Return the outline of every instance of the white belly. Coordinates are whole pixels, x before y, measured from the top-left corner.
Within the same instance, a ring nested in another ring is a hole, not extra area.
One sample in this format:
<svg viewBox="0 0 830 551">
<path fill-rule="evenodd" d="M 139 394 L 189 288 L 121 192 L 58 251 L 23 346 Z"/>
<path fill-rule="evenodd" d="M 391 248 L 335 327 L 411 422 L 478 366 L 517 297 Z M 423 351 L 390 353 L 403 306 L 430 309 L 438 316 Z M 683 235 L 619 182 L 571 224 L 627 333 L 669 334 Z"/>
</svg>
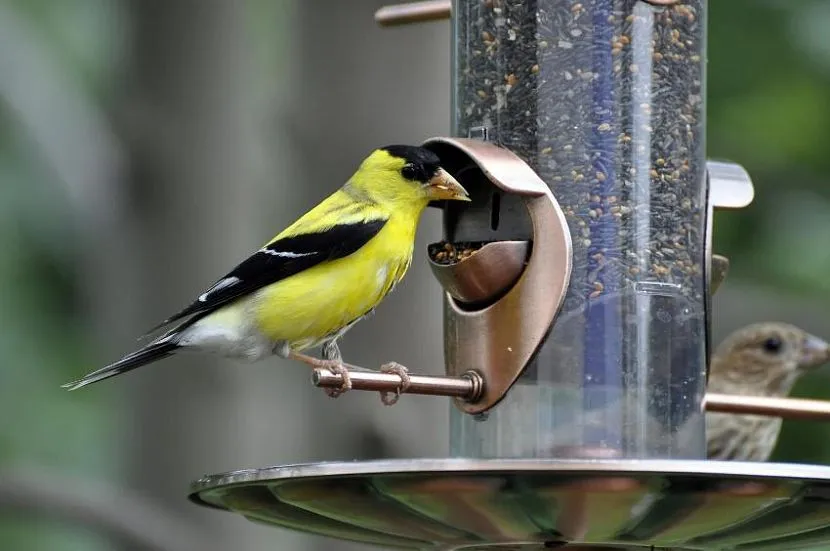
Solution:
<svg viewBox="0 0 830 551">
<path fill-rule="evenodd" d="M 188 350 L 211 353 L 230 358 L 254 362 L 273 355 L 278 344 L 270 341 L 263 335 L 248 321 L 252 317 L 244 315 L 247 308 L 247 301 L 243 301 L 227 307 L 205 317 L 183 331 L 178 340 L 178 344 Z"/>
</svg>

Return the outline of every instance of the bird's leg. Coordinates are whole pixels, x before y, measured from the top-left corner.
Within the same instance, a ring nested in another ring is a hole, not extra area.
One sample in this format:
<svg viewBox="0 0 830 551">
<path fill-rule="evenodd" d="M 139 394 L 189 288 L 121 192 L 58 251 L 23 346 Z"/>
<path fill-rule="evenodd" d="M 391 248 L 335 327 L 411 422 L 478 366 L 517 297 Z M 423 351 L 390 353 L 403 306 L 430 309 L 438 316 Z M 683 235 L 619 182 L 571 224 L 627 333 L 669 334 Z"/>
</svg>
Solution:
<svg viewBox="0 0 830 551">
<path fill-rule="evenodd" d="M 321 352 L 323 359 L 337 361 L 342 363 L 342 355 L 340 351 L 337 343 L 337 339 L 332 339 L 327 341 L 322 345 Z"/>
<path fill-rule="evenodd" d="M 410 376 L 406 367 L 396 362 L 390 362 L 381 366 L 380 371 L 382 373 L 394 374 L 400 377 L 401 383 L 391 398 L 389 392 L 380 392 L 382 403 L 387 406 L 391 406 L 397 403 L 402 393 L 406 392 L 411 383 Z"/>
<path fill-rule="evenodd" d="M 314 368 L 321 368 L 328 369 L 333 373 L 341 376 L 343 381 L 342 386 L 338 389 L 327 389 L 326 392 L 330 397 L 335 398 L 352 389 L 352 386 L 348 370 L 343 364 L 341 359 L 320 359 L 290 350 L 288 358 L 307 364 Z"/>
<path fill-rule="evenodd" d="M 339 349 L 336 337 L 324 343 L 321 350 L 321 354 L 324 360 L 331 362 L 335 362 L 334 367 L 330 367 L 331 371 L 336 374 L 340 374 L 343 379 L 343 383 L 339 389 L 331 389 L 326 391 L 330 397 L 335 398 L 351 389 L 352 387 L 348 369 L 344 365 L 342 359 L 342 355 Z"/>
</svg>

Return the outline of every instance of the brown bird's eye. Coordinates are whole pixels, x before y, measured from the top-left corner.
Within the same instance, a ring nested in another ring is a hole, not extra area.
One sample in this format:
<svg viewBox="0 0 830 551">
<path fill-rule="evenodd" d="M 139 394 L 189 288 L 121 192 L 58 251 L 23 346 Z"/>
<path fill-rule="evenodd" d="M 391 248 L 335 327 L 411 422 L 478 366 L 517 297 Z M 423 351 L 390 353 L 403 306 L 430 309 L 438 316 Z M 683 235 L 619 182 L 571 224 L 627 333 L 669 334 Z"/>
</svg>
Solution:
<svg viewBox="0 0 830 551">
<path fill-rule="evenodd" d="M 764 341 L 763 346 L 764 350 L 771 353 L 775 353 L 779 351 L 782 346 L 782 342 L 779 338 L 775 337 L 770 337 Z"/>
</svg>

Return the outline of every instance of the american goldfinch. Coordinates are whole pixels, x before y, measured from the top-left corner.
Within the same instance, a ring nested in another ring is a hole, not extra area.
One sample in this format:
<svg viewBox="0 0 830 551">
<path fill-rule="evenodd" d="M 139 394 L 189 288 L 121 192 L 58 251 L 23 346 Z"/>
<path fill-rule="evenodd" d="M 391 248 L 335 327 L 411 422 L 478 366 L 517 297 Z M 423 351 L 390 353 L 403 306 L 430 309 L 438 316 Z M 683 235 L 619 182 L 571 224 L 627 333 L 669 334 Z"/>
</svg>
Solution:
<svg viewBox="0 0 830 551">
<path fill-rule="evenodd" d="M 222 356 L 253 361 L 275 355 L 300 361 L 314 367 L 326 367 L 342 375 L 344 382 L 341 392 L 349 389 L 348 371 L 343 367 L 337 341 L 348 329 L 371 312 L 403 277 L 411 264 L 416 228 L 421 214 L 430 202 L 446 200 L 470 201 L 465 189 L 440 166 L 438 156 L 425 148 L 393 144 L 373 151 L 345 184 L 203 292 L 191 304 L 152 329 L 152 333 L 175 322 L 179 324 L 135 352 L 64 387 L 72 390 L 134 369 L 184 350 L 218 353 Z M 405 367 L 389 363 L 381 369 L 398 373 L 405 384 Z M 307 355 L 301 351 L 322 345 L 323 360 Z"/>
<path fill-rule="evenodd" d="M 788 395 L 798 378 L 807 371 L 830 360 L 830 345 L 823 340 L 789 324 L 777 323 L 761 323 L 751 325 L 733 333 L 720 344 L 712 358 L 708 386 L 709 392 L 779 397 Z M 706 413 L 707 455 L 710 459 L 731 460 L 766 461 L 774 450 L 782 423 L 781 418 L 760 416 Z"/>
</svg>

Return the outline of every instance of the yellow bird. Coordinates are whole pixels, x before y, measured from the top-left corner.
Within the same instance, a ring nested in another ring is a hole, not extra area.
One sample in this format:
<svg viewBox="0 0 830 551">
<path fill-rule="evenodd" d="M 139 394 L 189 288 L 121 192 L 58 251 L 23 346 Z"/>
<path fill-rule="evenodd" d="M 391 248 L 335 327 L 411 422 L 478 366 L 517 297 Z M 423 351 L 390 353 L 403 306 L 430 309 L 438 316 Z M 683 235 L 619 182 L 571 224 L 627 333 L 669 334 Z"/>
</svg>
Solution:
<svg viewBox="0 0 830 551">
<path fill-rule="evenodd" d="M 72 390 L 134 369 L 186 349 L 214 353 L 231 358 L 256 361 L 273 355 L 294 359 L 315 367 L 325 367 L 343 376 L 343 392 L 351 388 L 347 370 L 343 366 L 337 341 L 350 327 L 370 313 L 401 279 L 411 264 L 417 223 L 423 211 L 431 201 L 454 200 L 470 201 L 465 189 L 441 167 L 437 155 L 421 147 L 391 145 L 372 151 L 347 183 L 259 249 L 196 298 L 190 305 L 152 329 L 151 333 L 177 321 L 185 320 L 135 352 L 64 387 Z M 389 363 L 381 369 L 398 373 L 405 385 L 408 380 L 405 367 Z M 307 355 L 301 351 L 322 345 L 323 360 Z"/>
</svg>

